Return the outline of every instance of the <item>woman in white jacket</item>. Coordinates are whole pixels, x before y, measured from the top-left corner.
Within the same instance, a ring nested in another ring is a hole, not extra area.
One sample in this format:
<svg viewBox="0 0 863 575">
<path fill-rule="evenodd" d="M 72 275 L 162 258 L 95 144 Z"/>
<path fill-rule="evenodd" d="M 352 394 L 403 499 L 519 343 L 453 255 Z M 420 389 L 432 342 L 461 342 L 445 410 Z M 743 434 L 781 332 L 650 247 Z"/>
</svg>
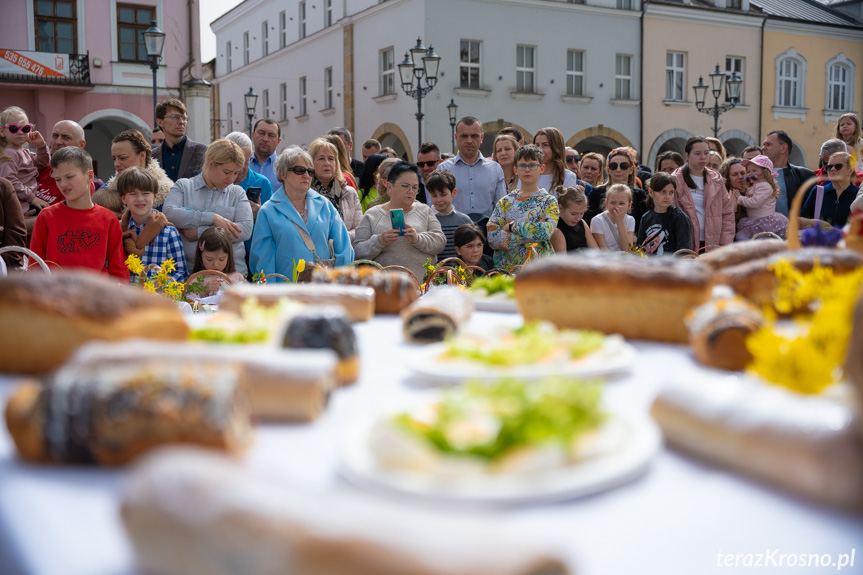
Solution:
<svg viewBox="0 0 863 575">
<path fill-rule="evenodd" d="M 335 146 L 324 138 L 318 138 L 312 142 L 309 148 L 309 153 L 312 158 L 315 172 L 315 177 L 311 189 L 317 192 L 332 202 L 344 222 L 352 241 L 363 214 L 357 191 L 352 187 L 348 186 L 342 173 L 338 151 Z"/>
</svg>

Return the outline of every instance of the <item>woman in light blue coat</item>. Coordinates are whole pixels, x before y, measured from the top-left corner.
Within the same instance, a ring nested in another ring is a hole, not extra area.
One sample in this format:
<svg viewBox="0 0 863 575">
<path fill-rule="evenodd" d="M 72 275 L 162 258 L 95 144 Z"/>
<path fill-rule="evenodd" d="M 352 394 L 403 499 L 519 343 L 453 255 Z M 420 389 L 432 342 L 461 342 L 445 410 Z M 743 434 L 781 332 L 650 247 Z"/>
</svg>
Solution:
<svg viewBox="0 0 863 575">
<path fill-rule="evenodd" d="M 250 261 L 252 274 L 262 271 L 266 274 L 278 273 L 290 278 L 296 262 L 300 261 L 325 263 L 331 266 L 343 266 L 353 261 L 354 253 L 346 227 L 333 204 L 327 199 L 310 189 L 314 176 L 313 162 L 308 153 L 296 146 L 292 146 L 281 152 L 274 165 L 275 171 L 282 186 L 259 210 L 252 238 Z"/>
</svg>

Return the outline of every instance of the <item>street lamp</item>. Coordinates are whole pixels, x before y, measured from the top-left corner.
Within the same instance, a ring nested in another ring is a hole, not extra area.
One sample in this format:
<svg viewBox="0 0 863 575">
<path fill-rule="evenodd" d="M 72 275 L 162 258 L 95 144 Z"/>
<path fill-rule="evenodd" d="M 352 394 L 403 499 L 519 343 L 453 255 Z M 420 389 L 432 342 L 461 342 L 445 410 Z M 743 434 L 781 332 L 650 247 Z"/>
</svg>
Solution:
<svg viewBox="0 0 863 575">
<path fill-rule="evenodd" d="M 248 126 L 249 136 L 252 136 L 252 124 L 255 113 L 258 95 L 254 93 L 253 88 L 250 86 L 249 92 L 244 95 L 245 110 L 248 118 Z"/>
<path fill-rule="evenodd" d="M 458 105 L 455 104 L 453 99 L 451 97 L 451 102 L 446 106 L 449 116 L 449 120 L 451 128 L 452 152 L 455 153 L 455 128 L 457 121 L 457 115 Z"/>
<path fill-rule="evenodd" d="M 151 20 L 151 27 L 142 33 L 144 39 L 145 47 L 150 62 L 153 78 L 153 93 L 154 127 L 158 126 L 155 116 L 155 110 L 157 103 L 157 74 L 160 64 L 166 35 L 156 26 L 156 20 Z"/>
<path fill-rule="evenodd" d="M 438 70 L 441 58 L 434 51 L 431 45 L 427 50 L 423 45 L 419 37 L 415 46 L 405 53 L 405 58 L 398 66 L 402 90 L 410 97 L 417 100 L 417 111 L 416 116 L 418 123 L 418 150 L 422 143 L 422 120 L 424 116 L 422 112 L 422 98 L 433 89 L 437 82 Z M 425 77 L 425 88 L 421 83 Z"/>
<path fill-rule="evenodd" d="M 719 129 L 718 120 L 721 114 L 733 108 L 739 103 L 742 81 L 734 71 L 725 84 L 725 104 L 719 106 L 719 99 L 722 93 L 722 88 L 726 75 L 717 64 L 714 72 L 709 75 L 711 84 L 709 86 L 703 82 L 703 77 L 699 76 L 699 82 L 693 88 L 695 95 L 697 111 L 713 116 L 714 120 L 713 132 L 714 137 L 718 138 Z M 705 107 L 705 95 L 709 87 L 715 102 L 712 107 Z"/>
</svg>

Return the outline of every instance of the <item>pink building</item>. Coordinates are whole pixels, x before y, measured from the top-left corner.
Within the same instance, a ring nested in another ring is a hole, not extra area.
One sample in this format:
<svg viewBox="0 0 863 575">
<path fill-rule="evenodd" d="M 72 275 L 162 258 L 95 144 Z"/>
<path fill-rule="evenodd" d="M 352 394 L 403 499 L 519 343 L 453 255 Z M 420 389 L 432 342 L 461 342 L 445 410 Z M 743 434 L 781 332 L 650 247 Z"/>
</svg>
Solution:
<svg viewBox="0 0 863 575">
<path fill-rule="evenodd" d="M 88 152 L 95 158 L 97 176 L 104 180 L 114 173 L 110 152 L 111 138 L 122 130 L 136 128 L 148 137 L 153 121 L 153 77 L 141 34 L 154 20 L 166 36 L 161 65 L 157 73 L 158 98 L 181 97 L 189 109 L 189 138 L 200 141 L 210 141 L 209 84 L 201 81 L 199 7 L 197 1 L 181 2 L 158 0 L 17 0 L 3 3 L 3 17 L 0 21 L 0 109 L 13 105 L 21 106 L 47 140 L 54 124 L 61 119 L 75 120 L 85 128 Z"/>
</svg>

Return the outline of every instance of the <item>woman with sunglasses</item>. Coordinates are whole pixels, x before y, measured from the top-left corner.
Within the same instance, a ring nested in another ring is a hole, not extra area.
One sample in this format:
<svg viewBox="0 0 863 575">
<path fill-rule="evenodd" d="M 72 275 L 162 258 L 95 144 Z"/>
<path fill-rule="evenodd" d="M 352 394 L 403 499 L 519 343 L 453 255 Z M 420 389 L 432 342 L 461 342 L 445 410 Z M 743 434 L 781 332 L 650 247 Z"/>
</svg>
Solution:
<svg viewBox="0 0 863 575">
<path fill-rule="evenodd" d="M 24 110 L 14 105 L 0 112 L 0 177 L 7 179 L 13 186 L 22 210 L 25 216 L 33 216 L 41 209 L 47 207 L 49 203 L 34 195 L 38 188 L 38 173 L 49 165 L 50 157 L 46 143 L 42 135 L 29 122 Z M 26 143 L 36 148 L 36 153 L 24 148 Z"/>
<path fill-rule="evenodd" d="M 852 181 L 854 174 L 851 169 L 851 155 L 846 152 L 835 152 L 824 166 L 829 180 L 824 186 L 815 186 L 810 190 L 800 211 L 799 227 L 810 227 L 816 225 L 842 227 L 846 224 L 851 211 L 851 206 L 857 195 L 860 188 L 854 185 Z"/>
<path fill-rule="evenodd" d="M 706 246 L 726 245 L 732 243 L 736 232 L 735 213 L 736 205 L 719 173 L 707 167 L 710 150 L 707 140 L 703 137 L 699 136 L 688 139 L 684 147 L 686 163 L 671 175 L 676 181 L 675 205 L 681 208 L 689 218 L 692 229 L 691 248 L 696 251 Z"/>
<path fill-rule="evenodd" d="M 626 184 L 632 192 L 632 206 L 630 212 L 636 222 L 635 233 L 638 233 L 641 218 L 648 210 L 646 202 L 648 194 L 642 189 L 636 187 L 635 180 L 638 167 L 630 151 L 624 147 L 613 149 L 609 154 L 606 165 L 607 177 L 601 186 L 595 188 L 588 196 L 589 207 L 584 219 L 588 223 L 597 215 L 605 211 L 604 202 L 607 188 L 616 184 Z"/>
<path fill-rule="evenodd" d="M 356 231 L 354 243 L 357 258 L 373 260 L 384 266 L 397 265 L 407 268 L 419 279 L 424 276 L 424 263 L 430 258 L 434 261 L 445 246 L 447 239 L 436 216 L 428 205 L 416 200 L 419 191 L 420 171 L 416 166 L 399 160 L 390 168 L 387 178 L 389 185 L 389 201 L 380 205 L 371 207 L 365 213 Z M 398 216 L 392 217 L 395 210 L 401 211 L 403 227 L 395 226 Z"/>
<path fill-rule="evenodd" d="M 318 193 L 310 189 L 316 173 L 311 155 L 297 146 L 291 146 L 280 153 L 274 164 L 277 177 L 282 186 L 259 210 L 251 245 L 250 264 L 252 273 L 263 272 L 267 274 L 278 273 L 290 278 L 296 264 L 300 260 L 329 267 L 346 265 L 353 261 L 354 253 L 347 230 L 333 203 Z"/>
</svg>

